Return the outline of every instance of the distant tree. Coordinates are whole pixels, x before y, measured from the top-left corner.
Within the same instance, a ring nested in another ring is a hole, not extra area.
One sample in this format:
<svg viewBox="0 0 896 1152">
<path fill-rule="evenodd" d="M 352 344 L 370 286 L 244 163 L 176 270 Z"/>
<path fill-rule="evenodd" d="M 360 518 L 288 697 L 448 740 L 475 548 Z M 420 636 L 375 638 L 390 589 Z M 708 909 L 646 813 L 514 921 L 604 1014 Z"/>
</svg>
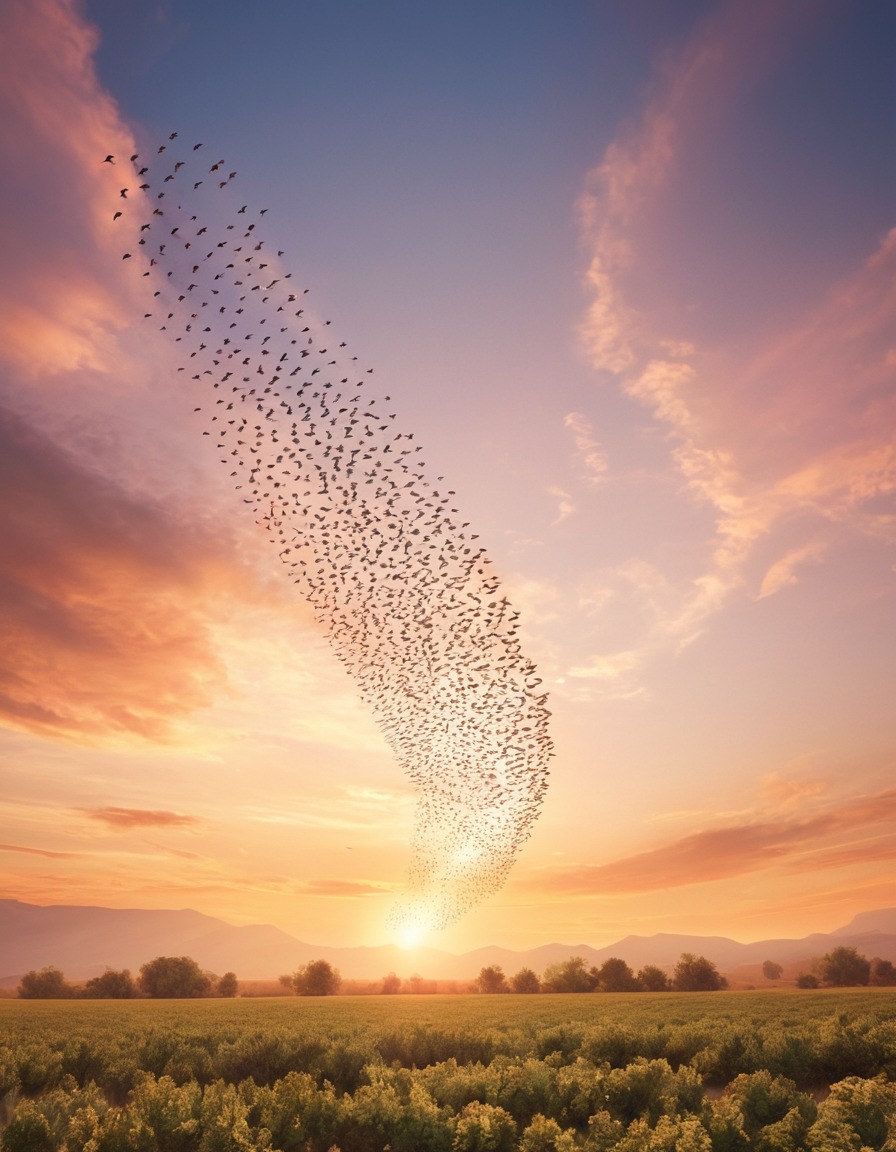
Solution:
<svg viewBox="0 0 896 1152">
<path fill-rule="evenodd" d="M 209 974 L 202 971 L 195 960 L 188 956 L 174 957 L 159 956 L 141 967 L 138 984 L 142 992 L 152 998 L 195 998 L 209 995 L 213 987 L 213 979 Z"/>
<path fill-rule="evenodd" d="M 422 994 L 424 987 L 424 978 L 418 973 L 413 973 L 408 979 L 408 988 L 411 994 Z"/>
<path fill-rule="evenodd" d="M 86 998 L 128 999 L 137 997 L 138 989 L 128 969 L 118 971 L 107 968 L 103 974 L 87 981 L 82 994 Z"/>
<path fill-rule="evenodd" d="M 538 977 L 534 971 L 528 967 L 524 967 L 509 979 L 510 987 L 513 992 L 519 994 L 534 994 L 539 992 L 541 987 Z"/>
<path fill-rule="evenodd" d="M 871 959 L 870 984 L 877 986 L 882 986 L 887 987 L 896 986 L 896 968 L 890 960 L 878 958 Z"/>
<path fill-rule="evenodd" d="M 870 960 L 859 954 L 854 947 L 839 946 L 821 958 L 819 971 L 822 981 L 833 986 L 863 986 L 869 983 L 871 968 Z"/>
<path fill-rule="evenodd" d="M 602 992 L 627 992 L 640 991 L 641 988 L 632 970 L 625 961 L 617 957 L 610 957 L 596 970 L 597 986 Z"/>
<path fill-rule="evenodd" d="M 297 993 L 302 996 L 323 996 L 336 994 L 342 982 L 340 973 L 326 959 L 319 959 L 308 963 L 294 973 L 293 978 L 293 985 Z"/>
<path fill-rule="evenodd" d="M 19 998 L 38 999 L 67 999 L 75 996 L 75 990 L 73 986 L 66 982 L 63 972 L 52 965 L 39 970 L 31 970 L 23 976 L 18 987 L 18 994 Z"/>
<path fill-rule="evenodd" d="M 542 978 L 542 989 L 548 992 L 571 993 L 581 993 L 593 991 L 596 983 L 594 975 L 588 970 L 584 958 L 577 956 L 572 956 L 565 961 L 559 962 L 549 966 L 545 971 Z"/>
<path fill-rule="evenodd" d="M 672 981 L 674 988 L 678 991 L 713 991 L 721 989 L 727 986 L 727 982 L 722 977 L 713 963 L 703 956 L 697 956 L 691 953 L 683 953 L 675 969 Z"/>
<path fill-rule="evenodd" d="M 238 988 L 238 980 L 235 972 L 229 971 L 224 974 L 217 982 L 217 995 L 221 997 L 233 998 L 237 996 Z"/>
<path fill-rule="evenodd" d="M 637 979 L 643 990 L 651 992 L 664 992 L 669 990 L 670 984 L 669 979 L 664 971 L 656 965 L 646 965 L 638 971 Z"/>
<path fill-rule="evenodd" d="M 482 968 L 477 979 L 478 992 L 487 994 L 506 993 L 508 989 L 507 981 L 502 968 L 497 965 Z"/>
<path fill-rule="evenodd" d="M 401 985 L 401 980 L 393 970 L 387 974 L 382 980 L 381 993 L 385 995 L 393 995 L 399 992 Z"/>
<path fill-rule="evenodd" d="M 780 979 L 783 974 L 783 967 L 779 964 L 770 960 L 765 960 L 762 966 L 762 972 L 764 977 L 769 980 L 775 981 Z"/>
<path fill-rule="evenodd" d="M 814 974 L 808 973 L 800 973 L 796 979 L 796 987 L 802 989 L 817 989 L 819 986 L 819 980 Z"/>
<path fill-rule="evenodd" d="M 285 974 L 278 977 L 278 981 L 286 990 L 292 994 L 295 994 L 296 990 L 294 982 L 294 974 Z"/>
</svg>

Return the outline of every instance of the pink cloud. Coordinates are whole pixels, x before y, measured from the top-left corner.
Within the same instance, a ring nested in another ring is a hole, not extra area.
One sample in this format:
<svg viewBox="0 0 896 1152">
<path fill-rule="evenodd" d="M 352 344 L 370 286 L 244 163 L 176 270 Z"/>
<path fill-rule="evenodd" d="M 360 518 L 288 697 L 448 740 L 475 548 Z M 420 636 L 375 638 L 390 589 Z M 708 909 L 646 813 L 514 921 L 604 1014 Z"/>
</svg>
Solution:
<svg viewBox="0 0 896 1152">
<path fill-rule="evenodd" d="M 74 853 L 38 849 L 15 845 L 7 844 L 0 844 L 0 851 L 19 853 L 55 859 L 67 859 L 75 857 L 80 854 Z"/>
<path fill-rule="evenodd" d="M 7 230 L 0 279 L 0 355 L 26 375 L 45 375 L 81 366 L 97 368 L 104 364 L 104 335 L 127 324 L 133 314 L 133 289 L 120 264 L 121 234 L 114 231 L 109 206 L 110 184 L 121 180 L 129 155 L 136 151 L 130 131 L 123 124 L 114 103 L 98 84 L 92 60 L 98 37 L 68 0 L 9 0 L 0 7 L 0 149 L 7 160 L 4 171 L 3 211 L 17 226 Z M 108 153 L 116 154 L 123 167 L 101 163 Z"/>
<path fill-rule="evenodd" d="M 195 817 L 165 810 L 148 810 L 110 806 L 96 809 L 81 809 L 80 811 L 91 819 L 101 822 L 112 828 L 157 827 L 176 827 L 195 826 L 201 822 Z"/>
<path fill-rule="evenodd" d="M 789 301 L 786 317 L 770 328 L 754 322 L 735 262 L 707 248 L 705 221 L 699 215 L 701 184 L 748 95 L 821 15 L 810 8 L 763 2 L 719 5 L 682 46 L 663 60 L 637 122 L 622 129 L 591 174 L 579 207 L 591 261 L 585 277 L 593 299 L 580 336 L 594 366 L 614 377 L 622 391 L 645 409 L 666 438 L 670 463 L 694 501 L 712 511 L 716 531 L 702 559 L 702 572 L 679 584 L 641 645 L 644 656 L 692 641 L 736 593 L 763 599 L 796 587 L 810 568 L 819 568 L 858 532 L 891 543 L 892 519 L 880 505 L 896 491 L 896 395 L 892 389 L 893 333 L 896 328 L 896 228 L 881 239 L 869 256 L 828 285 L 812 285 L 802 301 Z M 728 296 L 743 302 L 736 338 L 709 318 L 722 280 Z M 693 270 L 715 260 L 718 267 L 701 278 Z M 729 240 L 741 222 L 729 221 Z M 763 265 L 769 278 L 780 270 Z"/>
<path fill-rule="evenodd" d="M 302 889 L 303 893 L 311 896 L 340 897 L 353 897 L 367 895 L 383 894 L 389 890 L 381 886 L 375 885 L 364 882 L 356 882 L 331 879 L 332 880 L 322 880 L 303 885 Z"/>
<path fill-rule="evenodd" d="M 657 848 L 602 865 L 552 869 L 535 885 L 542 890 L 568 894 L 609 894 L 647 892 L 719 880 L 762 869 L 771 864 L 786 864 L 795 870 L 840 866 L 848 857 L 848 862 L 872 862 L 880 858 L 866 843 L 863 858 L 861 846 L 848 845 L 832 848 L 821 843 L 832 836 L 845 836 L 858 830 L 896 821 L 896 789 L 889 789 L 876 795 L 856 798 L 811 818 L 768 821 L 702 831 Z M 804 853 L 823 850 L 803 863 Z"/>
</svg>

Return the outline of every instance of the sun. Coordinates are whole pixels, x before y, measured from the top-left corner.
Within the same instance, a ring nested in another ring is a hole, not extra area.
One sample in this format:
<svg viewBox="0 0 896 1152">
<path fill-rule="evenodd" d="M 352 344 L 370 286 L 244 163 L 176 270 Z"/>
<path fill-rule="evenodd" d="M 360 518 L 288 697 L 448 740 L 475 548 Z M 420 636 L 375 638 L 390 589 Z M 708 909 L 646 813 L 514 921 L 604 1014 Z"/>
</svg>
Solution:
<svg viewBox="0 0 896 1152">
<path fill-rule="evenodd" d="M 413 924 L 406 924 L 398 931 L 397 942 L 399 947 L 405 950 L 412 950 L 418 947 L 423 937 L 423 930 L 420 926 Z"/>
</svg>

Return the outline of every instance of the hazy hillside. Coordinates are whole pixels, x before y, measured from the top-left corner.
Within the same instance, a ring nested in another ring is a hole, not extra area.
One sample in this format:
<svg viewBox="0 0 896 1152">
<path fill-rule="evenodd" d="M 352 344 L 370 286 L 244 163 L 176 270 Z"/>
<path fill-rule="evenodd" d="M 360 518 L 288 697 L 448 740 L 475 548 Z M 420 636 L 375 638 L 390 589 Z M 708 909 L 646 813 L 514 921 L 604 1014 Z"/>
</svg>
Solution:
<svg viewBox="0 0 896 1152">
<path fill-rule="evenodd" d="M 243 978 L 272 978 L 321 956 L 330 960 L 348 978 L 377 978 L 392 970 L 405 977 L 417 972 L 429 979 L 471 979 L 486 965 L 500 964 L 509 975 L 526 965 L 541 974 L 548 965 L 571 955 L 582 955 L 589 964 L 599 964 L 611 956 L 620 956 L 636 969 L 649 962 L 670 969 L 685 950 L 710 958 L 724 972 L 759 965 L 767 958 L 788 966 L 801 964 L 839 945 L 853 945 L 866 955 L 896 960 L 896 908 L 862 913 L 845 926 L 829 934 L 814 934 L 801 939 L 767 940 L 744 944 L 727 938 L 669 934 L 627 937 L 599 950 L 586 945 L 552 943 L 521 952 L 491 946 L 458 955 L 432 949 L 402 950 L 394 946 L 342 948 L 308 944 L 270 925 L 235 926 L 191 910 L 151 910 L 61 906 L 40 907 L 13 900 L 0 900 L 0 983 L 15 981 L 26 971 L 52 964 L 62 969 L 70 979 L 90 977 L 109 967 L 138 970 L 141 964 L 158 955 L 191 955 L 205 968 L 220 973 L 231 969 Z"/>
</svg>

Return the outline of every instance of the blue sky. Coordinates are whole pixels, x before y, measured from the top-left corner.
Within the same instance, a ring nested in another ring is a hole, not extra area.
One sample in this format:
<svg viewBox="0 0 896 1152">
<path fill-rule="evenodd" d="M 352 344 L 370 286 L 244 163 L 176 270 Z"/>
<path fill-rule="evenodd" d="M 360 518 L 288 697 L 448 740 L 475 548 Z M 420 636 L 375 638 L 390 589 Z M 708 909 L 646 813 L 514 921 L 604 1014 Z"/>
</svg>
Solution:
<svg viewBox="0 0 896 1152">
<path fill-rule="evenodd" d="M 896 11 L 881 3 L 262 3 L 13 2 L 5 15 L 5 215 L 12 228 L 4 291 L 3 394 L 30 494 L 9 495 L 3 511 L 19 551 L 3 576 L 9 586 L 0 763 L 10 783 L 2 813 L 10 896 L 47 902 L 196 907 L 238 921 L 268 919 L 310 940 L 348 944 L 385 938 L 387 907 L 405 883 L 415 797 L 305 607 L 297 601 L 190 424 L 177 388 L 177 350 L 142 324 L 141 285 L 122 267 L 99 163 L 107 152 L 147 151 L 175 130 L 238 170 L 238 196 L 258 208 L 318 313 L 360 353 L 481 536 L 521 617 L 525 647 L 550 686 L 556 756 L 542 812 L 505 888 L 433 943 L 605 942 L 631 931 L 703 931 L 749 938 L 830 928 L 892 900 L 894 607 L 894 144 Z M 107 542 L 63 504 L 63 489 L 152 527 L 153 553 L 125 532 Z M 143 614 L 159 627 L 116 644 Z M 147 723 L 124 729 L 112 718 L 134 713 Z M 42 537 L 34 509 L 60 528 Z M 42 603 L 41 626 L 21 606 Z"/>
</svg>

